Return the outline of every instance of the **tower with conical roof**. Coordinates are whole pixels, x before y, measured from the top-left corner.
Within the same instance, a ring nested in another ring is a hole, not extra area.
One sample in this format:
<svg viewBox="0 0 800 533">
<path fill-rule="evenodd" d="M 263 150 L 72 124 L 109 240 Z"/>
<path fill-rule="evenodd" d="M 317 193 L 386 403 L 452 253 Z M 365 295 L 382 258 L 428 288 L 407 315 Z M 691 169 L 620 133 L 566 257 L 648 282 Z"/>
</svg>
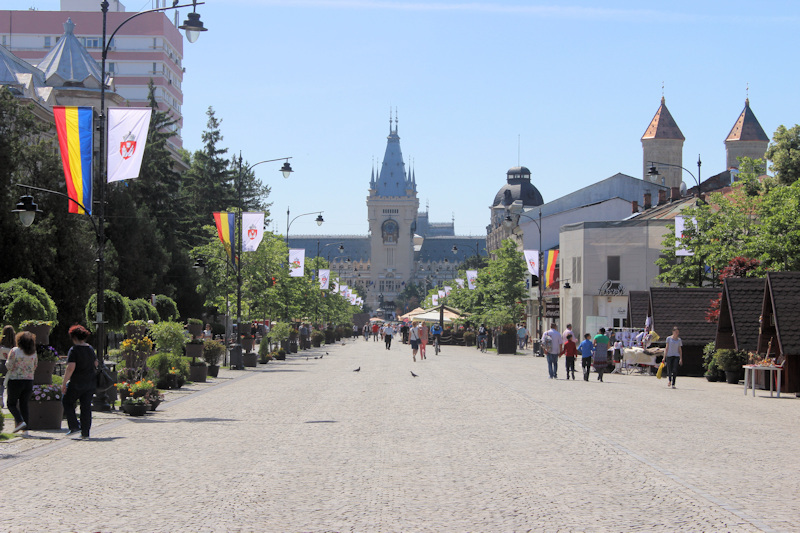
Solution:
<svg viewBox="0 0 800 533">
<path fill-rule="evenodd" d="M 371 252 L 370 267 L 370 282 L 366 297 L 367 303 L 373 308 L 378 308 L 379 300 L 390 303 L 403 290 L 406 282 L 412 278 L 414 265 L 413 246 L 413 238 L 417 213 L 419 206 L 414 173 L 406 170 L 400 146 L 400 138 L 398 134 L 398 121 L 395 113 L 394 126 L 390 113 L 389 131 L 385 153 L 382 161 L 371 177 L 367 202 Z"/>
<path fill-rule="evenodd" d="M 43 72 L 47 84 L 54 87 L 75 87 L 95 89 L 99 89 L 101 84 L 101 71 L 96 61 L 78 40 L 74 34 L 75 25 L 70 18 L 64 24 L 64 33 L 57 43 L 36 67 Z"/>
<path fill-rule="evenodd" d="M 748 97 L 745 101 L 745 106 L 725 140 L 726 154 L 726 165 L 727 169 L 739 168 L 738 157 L 749 157 L 754 159 L 763 158 L 769 144 L 769 139 L 751 109 Z"/>
<path fill-rule="evenodd" d="M 659 184 L 671 187 L 679 187 L 682 181 L 682 150 L 685 138 L 669 111 L 662 96 L 660 106 L 641 139 L 643 150 L 643 180 L 651 179 L 647 172 L 651 165 L 657 167 Z"/>
</svg>

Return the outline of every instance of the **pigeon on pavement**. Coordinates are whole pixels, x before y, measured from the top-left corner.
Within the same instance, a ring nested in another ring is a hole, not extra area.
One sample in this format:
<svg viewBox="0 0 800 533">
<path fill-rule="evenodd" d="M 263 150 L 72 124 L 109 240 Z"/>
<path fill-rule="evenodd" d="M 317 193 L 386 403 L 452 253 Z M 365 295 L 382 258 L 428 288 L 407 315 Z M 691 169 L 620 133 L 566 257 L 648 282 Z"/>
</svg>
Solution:
<svg viewBox="0 0 800 533">
<path fill-rule="evenodd" d="M 359 366 L 357 369 L 353 370 L 353 372 L 359 372 L 361 370 Z"/>
<path fill-rule="evenodd" d="M 414 377 L 418 377 L 418 375 L 417 375 L 412 371 L 410 371 L 411 375 Z"/>
</svg>

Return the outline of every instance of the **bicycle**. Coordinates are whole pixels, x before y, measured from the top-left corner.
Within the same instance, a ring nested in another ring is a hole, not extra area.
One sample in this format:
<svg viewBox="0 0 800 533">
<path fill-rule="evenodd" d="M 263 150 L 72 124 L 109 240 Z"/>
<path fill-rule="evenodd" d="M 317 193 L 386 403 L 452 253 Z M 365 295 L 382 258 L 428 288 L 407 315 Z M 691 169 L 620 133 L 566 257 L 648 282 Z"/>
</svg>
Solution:
<svg viewBox="0 0 800 533">
<path fill-rule="evenodd" d="M 479 339 L 479 346 L 480 350 L 482 353 L 486 353 L 487 349 L 487 338 L 483 337 Z"/>
<path fill-rule="evenodd" d="M 434 343 L 435 355 L 438 355 L 440 350 L 439 340 L 440 336 L 439 335 L 435 335 L 434 338 Z"/>
</svg>

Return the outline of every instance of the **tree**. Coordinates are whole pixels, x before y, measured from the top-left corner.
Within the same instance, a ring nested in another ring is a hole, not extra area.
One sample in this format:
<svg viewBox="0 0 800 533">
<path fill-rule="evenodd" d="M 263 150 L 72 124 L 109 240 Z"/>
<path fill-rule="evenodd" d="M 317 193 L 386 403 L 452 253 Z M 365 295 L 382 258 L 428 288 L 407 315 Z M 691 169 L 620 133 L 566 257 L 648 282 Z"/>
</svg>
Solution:
<svg viewBox="0 0 800 533">
<path fill-rule="evenodd" d="M 765 156 L 772 164 L 771 168 L 780 182 L 785 185 L 789 185 L 797 181 L 800 176 L 800 126 L 796 125 L 788 130 L 784 125 L 780 125 L 773 136 L 773 141 L 768 148 Z"/>
</svg>

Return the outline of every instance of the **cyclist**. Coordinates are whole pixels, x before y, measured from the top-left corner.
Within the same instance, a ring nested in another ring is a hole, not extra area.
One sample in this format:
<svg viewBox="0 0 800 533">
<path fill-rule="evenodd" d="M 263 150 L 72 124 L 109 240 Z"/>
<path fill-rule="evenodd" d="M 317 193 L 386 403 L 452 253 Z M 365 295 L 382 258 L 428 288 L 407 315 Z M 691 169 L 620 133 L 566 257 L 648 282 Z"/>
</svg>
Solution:
<svg viewBox="0 0 800 533">
<path fill-rule="evenodd" d="M 435 352 L 438 356 L 440 349 L 441 342 L 441 338 L 443 331 L 441 325 L 437 323 L 433 323 L 435 324 L 431 327 L 430 332 L 434 339 Z"/>
<path fill-rule="evenodd" d="M 478 330 L 477 341 L 478 339 L 478 346 L 482 352 L 485 352 L 487 348 L 488 331 L 485 324 L 481 324 Z"/>
</svg>

